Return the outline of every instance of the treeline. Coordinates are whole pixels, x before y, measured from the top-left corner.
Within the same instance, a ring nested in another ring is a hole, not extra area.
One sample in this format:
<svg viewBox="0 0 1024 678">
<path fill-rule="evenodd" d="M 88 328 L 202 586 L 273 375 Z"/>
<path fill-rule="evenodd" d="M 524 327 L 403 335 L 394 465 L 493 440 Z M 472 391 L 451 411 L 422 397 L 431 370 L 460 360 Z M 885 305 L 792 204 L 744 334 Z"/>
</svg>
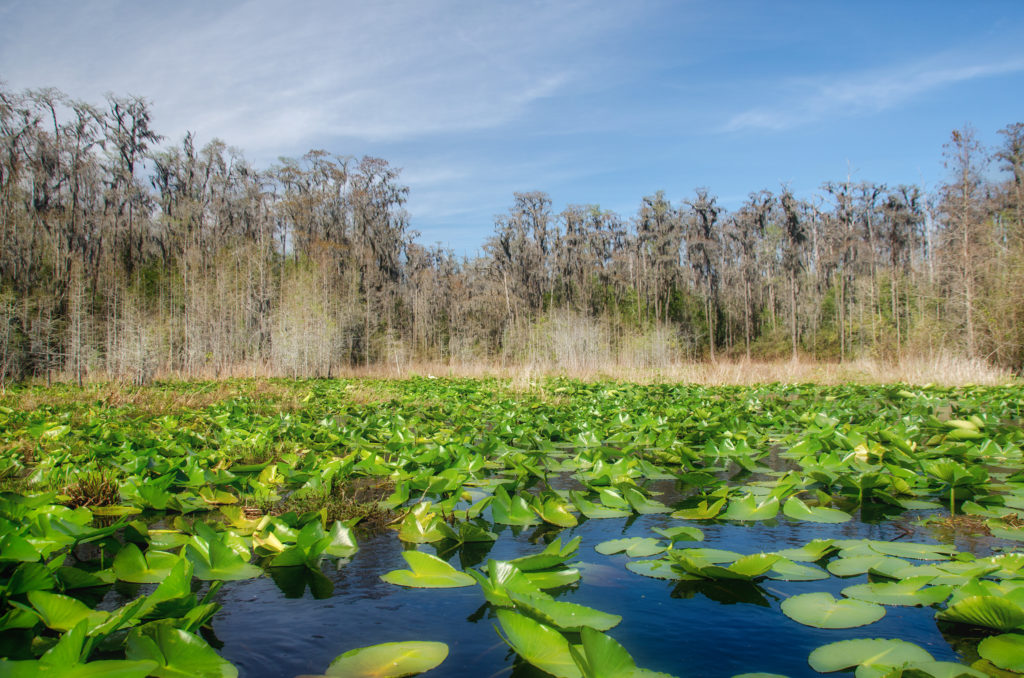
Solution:
<svg viewBox="0 0 1024 678">
<path fill-rule="evenodd" d="M 951 352 L 1019 370 L 1024 363 L 1024 123 L 1004 128 L 998 149 L 983 149 L 970 127 L 953 132 L 945 150 L 949 181 L 930 196 L 916 186 L 846 181 L 827 182 L 816 196 L 796 196 L 785 186 L 753 193 L 731 213 L 706 188 L 675 204 L 661 191 L 641 199 L 637 213 L 627 218 L 592 205 L 572 205 L 557 213 L 544 192 L 516 193 L 508 212 L 499 216 L 479 258 L 459 258 L 446 248 L 422 246 L 409 226 L 398 169 L 377 158 L 353 159 L 316 151 L 262 170 L 252 167 L 238 151 L 216 140 L 199 148 L 191 134 L 169 147 L 151 126 L 149 104 L 138 97 L 109 96 L 101 107 L 74 100 L 52 89 L 15 92 L 0 88 L 0 382 L 35 376 L 124 376 L 143 381 L 162 371 L 209 376 L 247 367 L 269 373 L 327 376 L 346 366 L 420 361 L 530 363 L 569 366 L 611 363 L 650 366 L 681 359 L 770 358 L 806 355 L 831 361 L 866 356 L 888 359 Z"/>
</svg>

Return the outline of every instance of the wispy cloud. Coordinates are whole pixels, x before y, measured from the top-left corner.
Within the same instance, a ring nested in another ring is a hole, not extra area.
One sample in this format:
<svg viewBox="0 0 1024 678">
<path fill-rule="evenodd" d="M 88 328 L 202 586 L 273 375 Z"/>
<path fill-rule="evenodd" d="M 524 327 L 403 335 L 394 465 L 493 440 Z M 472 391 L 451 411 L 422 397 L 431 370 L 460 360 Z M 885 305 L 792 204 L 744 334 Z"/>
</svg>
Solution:
<svg viewBox="0 0 1024 678">
<path fill-rule="evenodd" d="M 957 65 L 940 64 L 933 61 L 902 65 L 887 69 L 862 72 L 834 78 L 797 79 L 780 84 L 781 101 L 751 108 L 731 117 L 721 129 L 728 132 L 753 129 L 772 130 L 786 130 L 832 117 L 875 113 L 894 108 L 930 91 L 977 79 L 1024 71 L 1024 58 L 1019 57 L 983 63 L 972 63 Z"/>
<path fill-rule="evenodd" d="M 218 136 L 251 152 L 278 151 L 327 137 L 347 137 L 370 141 L 398 141 L 433 134 L 495 128 L 523 118 L 538 101 L 555 96 L 588 75 L 584 53 L 593 47 L 594 37 L 622 25 L 607 12 L 579 13 L 574 3 L 514 3 L 502 6 L 458 1 L 424 3 L 413 0 L 387 0 L 363 4 L 312 0 L 300 3 L 254 0 L 241 3 L 135 3 L 22 5 L 22 13 L 8 11 L 7 29 L 0 28 L 0 57 L 6 80 L 18 86 L 53 85 L 92 100 L 107 92 L 140 94 L 152 99 L 159 129 L 171 136 L 192 129 L 204 137 Z"/>
</svg>

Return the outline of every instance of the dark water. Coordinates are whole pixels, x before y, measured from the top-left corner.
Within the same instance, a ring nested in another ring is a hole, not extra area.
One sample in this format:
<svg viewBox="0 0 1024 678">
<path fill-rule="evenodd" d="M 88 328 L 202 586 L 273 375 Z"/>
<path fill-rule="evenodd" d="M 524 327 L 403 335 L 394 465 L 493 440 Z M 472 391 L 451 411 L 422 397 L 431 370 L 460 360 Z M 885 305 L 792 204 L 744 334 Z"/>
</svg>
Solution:
<svg viewBox="0 0 1024 678">
<path fill-rule="evenodd" d="M 852 638 L 899 638 L 919 644 L 939 660 L 959 661 L 958 655 L 939 631 L 931 608 L 887 607 L 883 620 L 857 629 L 820 630 L 798 624 L 781 614 L 778 604 L 789 595 L 814 591 L 831 591 L 837 598 L 842 587 L 867 581 L 866 576 L 808 582 L 763 581 L 759 584 L 728 582 L 676 582 L 647 578 L 625 570 L 626 556 L 602 556 L 593 549 L 600 542 L 618 537 L 653 536 L 652 527 L 682 524 L 664 514 L 611 520 L 589 520 L 572 529 L 495 527 L 500 539 L 492 545 L 472 544 L 444 555 L 457 568 L 481 565 L 489 558 L 506 559 L 537 552 L 556 535 L 566 540 L 578 535 L 583 538 L 577 560 L 583 578 L 573 586 L 550 592 L 560 600 L 583 604 L 624 617 L 622 623 L 608 632 L 632 654 L 639 666 L 683 677 L 726 677 L 749 671 L 765 671 L 792 676 L 820 676 L 807 665 L 808 654 L 823 643 Z M 429 675 L 474 678 L 545 675 L 518 661 L 494 631 L 497 621 L 477 586 L 454 589 L 409 589 L 382 582 L 378 575 L 407 565 L 400 554 L 406 548 L 392 531 L 361 538 L 359 551 L 349 563 L 337 568 L 325 560 L 323 576 L 307 581 L 301 575 L 226 583 L 218 596 L 223 608 L 212 621 L 221 654 L 239 668 L 241 676 L 256 678 L 322 673 L 334 657 L 350 649 L 389 641 L 430 640 L 448 643 L 450 657 Z M 840 526 L 793 522 L 782 516 L 771 522 L 746 525 L 690 522 L 704 529 L 706 542 L 681 546 L 705 546 L 749 553 L 801 546 L 811 539 L 831 537 L 934 541 L 926 530 L 912 526 L 913 511 L 896 520 L 870 524 L 855 520 Z M 434 544 L 415 547 L 434 555 Z"/>
</svg>

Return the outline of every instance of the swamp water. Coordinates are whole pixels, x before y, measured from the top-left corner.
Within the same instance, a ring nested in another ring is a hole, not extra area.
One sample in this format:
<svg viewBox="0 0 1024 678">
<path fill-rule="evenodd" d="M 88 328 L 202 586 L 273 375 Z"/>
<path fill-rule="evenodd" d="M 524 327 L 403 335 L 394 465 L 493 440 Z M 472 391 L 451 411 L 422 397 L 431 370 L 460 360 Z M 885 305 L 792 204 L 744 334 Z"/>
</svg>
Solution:
<svg viewBox="0 0 1024 678">
<path fill-rule="evenodd" d="M 574 528 L 492 526 L 498 541 L 461 544 L 402 544 L 391 529 L 363 536 L 351 561 L 336 567 L 333 560 L 326 560 L 320 573 L 302 568 L 269 568 L 271 576 L 225 584 L 215 599 L 224 606 L 211 622 L 216 636 L 209 641 L 248 678 L 267 678 L 321 673 L 334 657 L 350 649 L 385 642 L 412 640 L 442 641 L 449 646 L 448 658 L 428 675 L 476 678 L 495 676 L 536 677 L 549 675 L 520 660 L 498 635 L 496 615 L 477 586 L 448 589 L 405 588 L 381 581 L 380 574 L 407 566 L 400 553 L 412 548 L 438 555 L 462 571 L 482 567 L 488 558 L 507 560 L 539 552 L 553 539 L 582 538 L 578 555 L 567 563 L 581 570 L 581 579 L 573 585 L 548 590 L 557 600 L 580 604 L 622 616 L 622 622 L 607 632 L 631 652 L 638 666 L 680 677 L 727 677 L 753 671 L 791 676 L 822 676 L 808 666 L 807 657 L 814 649 L 829 642 L 854 638 L 897 638 L 918 644 L 940 661 L 964 661 L 955 648 L 960 637 L 942 634 L 931 607 L 886 607 L 886 617 L 872 624 L 852 629 L 815 629 L 793 621 L 780 612 L 781 600 L 800 593 L 826 591 L 839 598 L 844 587 L 869 581 L 868 575 L 809 581 L 670 581 L 647 577 L 626 570 L 626 554 L 602 555 L 593 546 L 614 538 L 659 536 L 650 529 L 681 524 L 664 513 L 613 519 L 584 519 Z M 912 524 L 924 511 L 905 511 L 888 520 L 875 515 L 871 524 L 858 519 L 837 525 L 796 522 L 782 516 L 762 522 L 684 521 L 703 530 L 705 541 L 679 543 L 676 547 L 704 547 L 730 550 L 745 554 L 797 548 L 814 539 L 863 539 L 936 543 L 934 529 Z M 998 539 L 960 537 L 955 547 L 985 556 Z M 674 482 L 660 481 L 648 485 L 667 504 L 675 493 Z"/>
</svg>

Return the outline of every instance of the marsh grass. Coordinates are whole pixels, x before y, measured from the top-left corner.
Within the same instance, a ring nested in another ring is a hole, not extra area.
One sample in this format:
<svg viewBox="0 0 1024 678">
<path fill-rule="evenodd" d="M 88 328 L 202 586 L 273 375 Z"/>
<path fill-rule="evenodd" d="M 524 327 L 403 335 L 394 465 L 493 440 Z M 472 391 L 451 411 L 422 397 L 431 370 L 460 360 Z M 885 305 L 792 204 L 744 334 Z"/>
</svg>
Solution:
<svg viewBox="0 0 1024 678">
<path fill-rule="evenodd" d="M 336 520 L 346 521 L 357 519 L 362 526 L 374 529 L 384 527 L 394 519 L 396 512 L 381 505 L 381 501 L 390 495 L 394 490 L 394 483 L 387 478 L 369 477 L 350 478 L 344 482 L 335 481 L 318 489 L 301 493 L 297 492 L 282 500 L 267 505 L 264 509 L 267 513 L 277 515 L 292 511 L 298 514 L 324 510 L 327 523 L 331 524 Z"/>
<path fill-rule="evenodd" d="M 72 507 L 107 506 L 116 504 L 120 502 L 119 484 L 117 478 L 99 471 L 88 471 L 77 475 L 76 479 L 60 488 L 59 492 L 67 498 L 62 503 Z"/>
</svg>

